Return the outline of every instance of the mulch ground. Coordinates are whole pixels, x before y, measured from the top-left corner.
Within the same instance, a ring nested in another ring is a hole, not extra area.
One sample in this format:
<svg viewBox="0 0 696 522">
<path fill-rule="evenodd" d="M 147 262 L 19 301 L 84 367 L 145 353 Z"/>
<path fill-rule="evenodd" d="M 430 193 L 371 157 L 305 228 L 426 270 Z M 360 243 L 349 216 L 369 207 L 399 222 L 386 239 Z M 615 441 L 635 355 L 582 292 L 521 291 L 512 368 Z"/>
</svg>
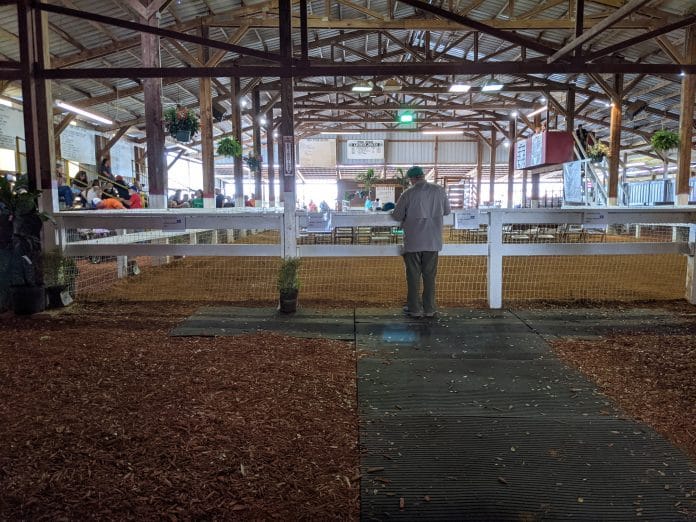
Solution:
<svg viewBox="0 0 696 522">
<path fill-rule="evenodd" d="M 283 519 L 357 519 L 359 508 L 358 453 L 354 345 L 338 341 L 298 339 L 266 333 L 229 338 L 170 338 L 167 334 L 173 325 L 195 310 L 191 305 L 154 303 L 121 305 L 103 303 L 78 305 L 62 313 L 20 318 L 6 315 L 0 324 L 0 463 L 0 520 L 35 519 Z"/>
<path fill-rule="evenodd" d="M 598 339 L 561 339 L 552 343 L 553 349 L 562 360 L 575 367 L 596 383 L 603 393 L 613 399 L 626 414 L 649 425 L 668 439 L 696 462 L 696 307 L 683 303 L 666 303 L 666 308 L 684 317 L 688 322 L 686 326 L 661 334 L 657 334 L 647 329 L 629 334 L 617 334 L 604 336 Z"/>
</svg>

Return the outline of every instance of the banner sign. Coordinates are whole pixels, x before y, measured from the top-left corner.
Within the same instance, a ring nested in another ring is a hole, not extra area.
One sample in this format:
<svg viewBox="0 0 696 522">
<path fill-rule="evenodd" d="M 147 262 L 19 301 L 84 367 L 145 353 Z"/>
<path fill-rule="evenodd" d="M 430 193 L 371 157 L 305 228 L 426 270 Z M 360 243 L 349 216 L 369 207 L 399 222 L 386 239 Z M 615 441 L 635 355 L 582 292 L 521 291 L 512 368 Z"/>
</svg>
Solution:
<svg viewBox="0 0 696 522">
<path fill-rule="evenodd" d="M 0 105 L 0 148 L 14 150 L 16 149 L 16 137 L 24 139 L 24 124 L 22 112 L 6 106 Z"/>
<path fill-rule="evenodd" d="M 579 204 L 584 202 L 582 186 L 582 161 L 576 161 L 563 164 L 564 202 L 569 203 Z"/>
<path fill-rule="evenodd" d="M 60 136 L 61 158 L 89 165 L 96 165 L 95 152 L 95 132 L 87 129 L 81 128 L 76 126 L 68 125 L 63 131 Z"/>
<path fill-rule="evenodd" d="M 337 163 L 336 158 L 336 139 L 304 139 L 299 141 L 299 165 L 302 167 L 314 167 L 335 168 Z"/>
<path fill-rule="evenodd" d="M 347 140 L 347 159 L 362 160 L 384 160 L 384 140 Z"/>
<path fill-rule="evenodd" d="M 111 161 L 111 170 L 114 176 L 119 175 L 129 178 L 133 177 L 133 170 L 134 156 L 133 143 L 124 140 L 120 140 L 113 145 L 109 152 Z"/>
</svg>

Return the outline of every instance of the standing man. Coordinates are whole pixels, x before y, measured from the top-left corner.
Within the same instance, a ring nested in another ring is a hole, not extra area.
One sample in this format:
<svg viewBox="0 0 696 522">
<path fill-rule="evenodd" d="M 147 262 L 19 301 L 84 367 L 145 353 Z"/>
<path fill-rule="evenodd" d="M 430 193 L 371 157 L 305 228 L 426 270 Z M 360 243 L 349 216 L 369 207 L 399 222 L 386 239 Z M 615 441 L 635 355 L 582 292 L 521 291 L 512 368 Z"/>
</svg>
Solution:
<svg viewBox="0 0 696 522">
<path fill-rule="evenodd" d="M 412 317 L 435 317 L 436 310 L 435 284 L 438 260 L 438 253 L 442 248 L 442 239 L 443 217 L 451 212 L 450 205 L 444 188 L 439 185 L 426 182 L 422 168 L 414 165 L 406 172 L 412 186 L 401 195 L 392 214 L 393 219 L 401 222 L 404 233 L 404 247 L 403 252 L 408 290 L 406 314 Z M 421 277 L 423 282 L 422 301 L 420 291 Z"/>
</svg>

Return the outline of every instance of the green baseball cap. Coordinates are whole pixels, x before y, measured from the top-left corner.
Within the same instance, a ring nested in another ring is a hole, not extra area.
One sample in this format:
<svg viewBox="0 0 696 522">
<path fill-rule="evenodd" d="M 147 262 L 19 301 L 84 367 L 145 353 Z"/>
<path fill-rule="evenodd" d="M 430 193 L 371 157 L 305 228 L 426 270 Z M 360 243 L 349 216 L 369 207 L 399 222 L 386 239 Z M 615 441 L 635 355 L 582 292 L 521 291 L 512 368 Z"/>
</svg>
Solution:
<svg viewBox="0 0 696 522">
<path fill-rule="evenodd" d="M 420 177 L 424 177 L 424 173 L 421 167 L 417 166 L 412 166 L 414 167 L 409 168 L 406 174 L 409 178 Z"/>
</svg>

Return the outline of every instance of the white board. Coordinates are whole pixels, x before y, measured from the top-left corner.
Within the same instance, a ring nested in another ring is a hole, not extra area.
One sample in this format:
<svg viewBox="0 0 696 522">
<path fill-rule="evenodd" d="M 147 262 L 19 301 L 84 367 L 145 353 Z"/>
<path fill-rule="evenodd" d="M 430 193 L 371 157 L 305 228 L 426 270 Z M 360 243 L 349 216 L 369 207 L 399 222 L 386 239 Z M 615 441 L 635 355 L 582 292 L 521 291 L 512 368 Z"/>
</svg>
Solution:
<svg viewBox="0 0 696 522">
<path fill-rule="evenodd" d="M 120 140 L 110 149 L 111 171 L 114 176 L 119 175 L 129 178 L 133 177 L 133 165 L 134 157 L 133 144 L 125 140 Z"/>
<path fill-rule="evenodd" d="M 62 158 L 90 165 L 96 165 L 95 152 L 95 132 L 90 130 L 70 125 L 60 134 L 61 156 Z"/>
<path fill-rule="evenodd" d="M 384 140 L 347 140 L 347 159 L 362 160 L 384 160 Z"/>
<path fill-rule="evenodd" d="M 567 203 L 584 203 L 584 198 L 583 200 L 581 161 L 576 161 L 563 164 L 564 194 L 564 201 Z"/>
<path fill-rule="evenodd" d="M 302 167 L 316 167 L 335 168 L 336 164 L 336 139 L 304 139 L 299 141 L 299 165 Z"/>
<path fill-rule="evenodd" d="M 0 148 L 14 150 L 16 149 L 16 137 L 24 139 L 24 124 L 22 111 L 16 110 L 9 107 L 0 105 Z"/>
</svg>

